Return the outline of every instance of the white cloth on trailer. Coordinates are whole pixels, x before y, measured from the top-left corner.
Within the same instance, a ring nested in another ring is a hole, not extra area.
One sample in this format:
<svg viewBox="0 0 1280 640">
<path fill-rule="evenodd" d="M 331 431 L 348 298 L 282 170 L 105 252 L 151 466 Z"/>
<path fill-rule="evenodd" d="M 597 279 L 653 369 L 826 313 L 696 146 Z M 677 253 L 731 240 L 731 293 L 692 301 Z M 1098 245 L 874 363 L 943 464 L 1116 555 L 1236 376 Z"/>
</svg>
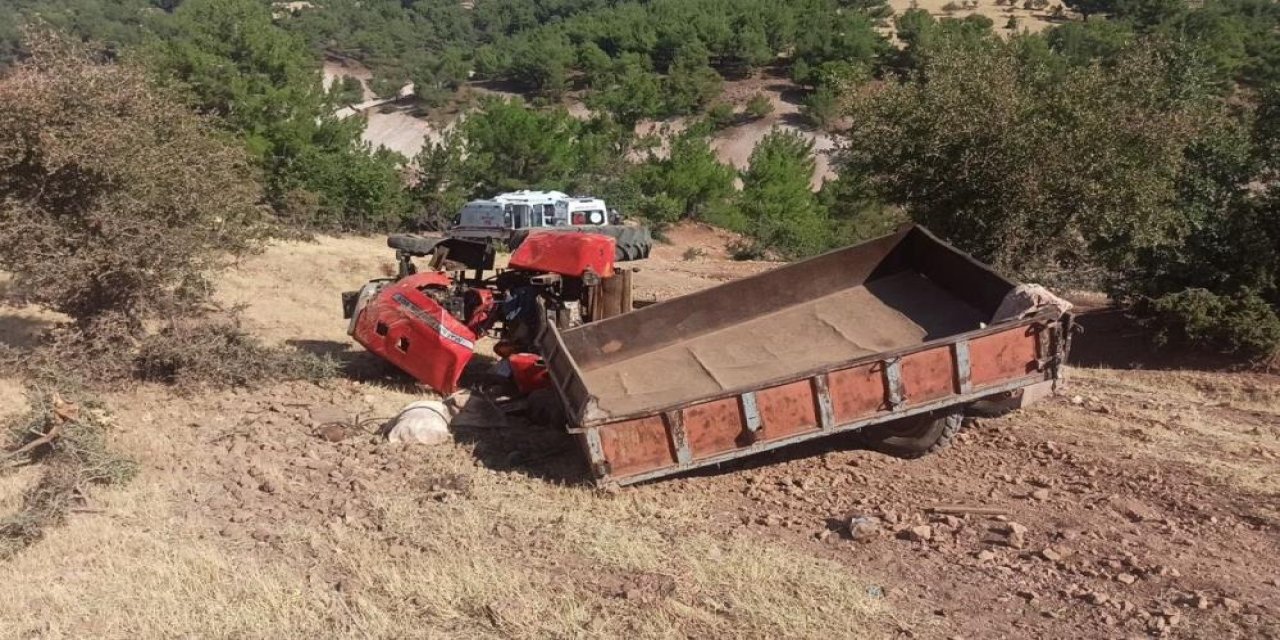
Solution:
<svg viewBox="0 0 1280 640">
<path fill-rule="evenodd" d="M 1071 303 L 1055 295 L 1043 286 L 1036 284 L 1023 284 L 1016 287 L 1006 295 L 992 318 L 992 324 L 1024 318 L 1033 315 L 1048 306 L 1054 307 L 1059 315 L 1066 313 L 1073 307 Z"/>
</svg>

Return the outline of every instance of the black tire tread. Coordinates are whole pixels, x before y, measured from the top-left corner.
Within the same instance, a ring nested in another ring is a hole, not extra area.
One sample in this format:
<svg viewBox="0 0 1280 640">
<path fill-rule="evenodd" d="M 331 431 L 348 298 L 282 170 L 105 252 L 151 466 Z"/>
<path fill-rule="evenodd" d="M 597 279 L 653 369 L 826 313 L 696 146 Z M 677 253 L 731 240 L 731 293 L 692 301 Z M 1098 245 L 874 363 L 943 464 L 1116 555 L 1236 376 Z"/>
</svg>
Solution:
<svg viewBox="0 0 1280 640">
<path fill-rule="evenodd" d="M 877 433 L 874 426 L 863 432 L 863 440 L 868 448 L 889 455 L 905 459 L 916 459 L 937 453 L 951 446 L 955 438 L 968 422 L 960 411 L 934 417 L 936 421 L 943 421 L 942 429 L 936 440 L 925 447 L 921 448 L 887 442 L 887 437 L 893 437 L 892 433 L 886 432 Z"/>
<path fill-rule="evenodd" d="M 429 255 L 434 251 L 435 247 L 445 239 L 441 237 L 428 237 L 409 234 L 393 234 L 386 239 L 388 247 L 406 252 L 417 257 Z"/>
</svg>

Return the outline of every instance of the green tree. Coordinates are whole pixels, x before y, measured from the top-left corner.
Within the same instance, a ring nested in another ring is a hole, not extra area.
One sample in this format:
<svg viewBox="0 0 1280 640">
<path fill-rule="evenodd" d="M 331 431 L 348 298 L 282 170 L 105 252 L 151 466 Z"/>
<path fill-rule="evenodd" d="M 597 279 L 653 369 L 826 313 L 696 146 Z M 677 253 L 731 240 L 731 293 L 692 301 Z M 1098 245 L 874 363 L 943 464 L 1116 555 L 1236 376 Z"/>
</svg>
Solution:
<svg viewBox="0 0 1280 640">
<path fill-rule="evenodd" d="M 840 100 L 836 90 L 828 87 L 822 87 L 807 96 L 801 110 L 802 115 L 808 123 L 814 127 L 825 129 L 832 125 L 840 114 Z"/>
<path fill-rule="evenodd" d="M 665 87 L 668 112 L 674 114 L 691 114 L 700 110 L 720 94 L 722 85 L 721 78 L 709 65 L 709 55 L 706 48 L 700 41 L 694 40 L 681 47 L 677 52 L 666 79 Z"/>
<path fill-rule="evenodd" d="M 800 133 L 774 128 L 753 150 L 749 166 L 741 175 L 743 188 L 737 199 L 736 211 L 741 231 L 747 234 L 760 249 L 794 257 L 805 256 L 828 248 L 831 241 L 826 211 L 810 188 L 815 166 L 812 141 Z"/>
<path fill-rule="evenodd" d="M 560 34 L 539 32 L 515 43 L 510 60 L 509 73 L 511 79 L 551 98 L 558 98 L 568 87 L 568 73 L 574 61 L 574 50 Z"/>
<path fill-rule="evenodd" d="M 229 129 L 240 135 L 266 174 L 267 197 L 280 209 L 290 194 L 302 189 L 318 195 L 320 207 L 315 222 L 324 226 L 365 229 L 395 226 L 406 215 L 408 200 L 398 185 L 398 157 L 385 152 L 376 153 L 360 140 L 364 122 L 358 118 L 340 121 L 331 114 L 335 106 L 322 87 L 318 64 L 301 40 L 273 25 L 270 8 L 255 0 L 186 0 L 166 25 L 162 40 L 153 45 L 147 60 L 160 76 L 185 92 L 194 108 L 220 118 Z"/>
<path fill-rule="evenodd" d="M 632 178 L 639 186 L 639 190 L 648 201 L 640 208 L 658 222 L 673 222 L 682 217 L 696 217 L 723 202 L 734 192 L 734 172 L 731 168 L 719 162 L 710 146 L 708 128 L 703 125 L 693 127 L 671 138 L 666 156 L 653 152 Z"/>
<path fill-rule="evenodd" d="M 416 180 L 412 192 L 417 208 L 415 226 L 432 231 L 442 231 L 446 229 L 454 217 L 471 195 L 468 191 L 469 186 L 466 182 L 464 143 L 459 132 L 451 130 L 444 133 L 439 141 L 428 140 L 416 158 L 413 164 L 416 169 Z"/>
<path fill-rule="evenodd" d="M 984 259 L 1013 272 L 1026 274 L 1079 263 L 1115 271 L 1133 262 L 1136 251 L 1177 241 L 1184 230 L 1183 221 L 1172 208 L 1186 149 L 1210 116 L 1208 84 L 1202 71 L 1180 64 L 1170 50 L 1150 43 L 1127 53 L 1107 68 L 1091 67 L 1058 72 L 1038 58 L 1023 59 L 1018 46 L 994 40 L 977 49 L 962 42 L 942 42 L 915 78 L 855 103 L 846 171 L 870 176 L 887 199 L 904 207 L 910 215 Z"/>
<path fill-rule="evenodd" d="M 1068 22 L 1048 30 L 1046 36 L 1050 49 L 1075 64 L 1086 64 L 1100 60 L 1111 59 L 1132 44 L 1136 35 L 1128 22 L 1108 20 L 1090 20 L 1083 22 Z"/>
<path fill-rule="evenodd" d="M 1063 0 L 1063 3 L 1070 9 L 1081 14 L 1087 22 L 1091 16 L 1104 13 L 1109 14 L 1115 12 L 1119 0 Z"/>
<path fill-rule="evenodd" d="M 466 142 L 468 190 L 470 194 L 489 194 L 525 188 L 565 189 L 579 165 L 576 141 L 581 125 L 563 109 L 537 111 L 517 101 L 490 99 L 485 102 L 481 109 L 469 115 L 460 125 L 460 133 Z"/>
<path fill-rule="evenodd" d="M 774 111 L 774 106 L 772 101 L 765 95 L 761 93 L 755 93 L 748 102 L 745 108 L 745 112 L 750 118 L 759 119 L 765 118 Z"/>
<path fill-rule="evenodd" d="M 738 20 L 735 26 L 730 55 L 724 65 L 734 69 L 737 74 L 746 75 L 753 69 L 764 65 L 772 61 L 775 56 L 775 51 L 770 45 L 764 28 L 758 21 L 743 17 Z"/>
<path fill-rule="evenodd" d="M 820 204 L 826 210 L 830 220 L 833 245 L 854 244 L 890 233 L 909 221 L 901 209 L 885 204 L 879 197 L 867 176 L 859 175 L 846 171 L 834 179 L 825 181 L 817 196 Z"/>
<path fill-rule="evenodd" d="M 816 11 L 802 15 L 802 28 L 798 31 L 793 60 L 792 76 L 800 85 L 817 86 L 821 79 L 810 74 L 818 71 L 825 63 L 838 62 L 854 67 L 871 68 L 878 57 L 890 51 L 890 46 L 886 38 L 877 31 L 876 19 L 863 12 L 849 11 L 832 14 Z"/>
<path fill-rule="evenodd" d="M 624 54 L 610 70 L 599 72 L 595 80 L 596 91 L 587 98 L 587 104 L 594 109 L 609 113 L 622 124 L 632 126 L 644 119 L 657 117 L 662 114 L 664 103 L 662 81 L 660 77 L 648 70 L 643 59 L 635 54 Z"/>
</svg>

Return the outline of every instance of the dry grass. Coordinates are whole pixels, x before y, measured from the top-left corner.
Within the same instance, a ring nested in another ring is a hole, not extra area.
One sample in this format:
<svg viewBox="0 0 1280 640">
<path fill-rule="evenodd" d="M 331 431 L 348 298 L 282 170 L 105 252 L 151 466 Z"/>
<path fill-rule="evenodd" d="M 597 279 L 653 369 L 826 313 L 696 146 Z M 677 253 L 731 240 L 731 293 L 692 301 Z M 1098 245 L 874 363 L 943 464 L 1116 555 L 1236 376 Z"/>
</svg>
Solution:
<svg viewBox="0 0 1280 640">
<path fill-rule="evenodd" d="M 1023 8 L 1023 4 L 1020 0 L 1015 7 L 997 6 L 993 0 L 980 0 L 977 9 L 963 9 L 951 12 L 945 12 L 942 8 L 948 4 L 962 4 L 951 0 L 890 0 L 889 4 L 898 15 L 911 8 L 919 8 L 927 11 L 937 19 L 948 17 L 962 19 L 969 15 L 981 15 L 993 20 L 993 30 L 997 33 L 1008 33 L 1004 28 L 1009 16 L 1018 18 L 1019 31 L 1028 31 L 1034 33 L 1044 30 L 1054 23 L 1047 10 L 1035 11 Z M 1062 4 L 1057 0 L 1051 0 L 1051 4 Z"/>
<path fill-rule="evenodd" d="M 189 481 L 179 473 L 151 468 L 125 490 L 96 494 L 101 514 L 84 514 L 0 568 L 0 638 L 37 634 L 43 637 L 528 637 L 865 637 L 877 634 L 880 605 L 867 597 L 865 585 L 836 563 L 779 543 L 714 534 L 706 519 L 716 507 L 685 496 L 661 500 L 641 490 L 612 495 L 479 468 L 461 446 L 425 450 L 427 475 L 452 478 L 465 488 L 440 500 L 424 499 L 424 492 L 379 494 L 380 526 L 375 534 L 340 527 L 311 528 L 285 520 L 278 524 L 279 546 L 233 544 L 217 537 L 183 502 Z"/>
<path fill-rule="evenodd" d="M 1273 376 L 1187 371 L 1120 371 L 1100 369 L 1072 369 L 1068 397 L 1079 395 L 1084 401 L 1083 408 L 1060 404 L 1035 411 L 1088 439 L 1109 441 L 1122 451 L 1141 456 L 1194 465 L 1213 478 L 1265 496 L 1280 497 L 1280 387 Z"/>
<path fill-rule="evenodd" d="M 136 470 L 132 462 L 110 450 L 106 442 L 110 423 L 108 417 L 95 407 L 64 403 L 58 395 L 45 391 L 30 395 L 30 410 L 26 416 L 11 418 L 9 428 L 13 435 L 13 444 L 0 459 L 0 472 L 9 471 L 14 464 L 40 468 L 40 476 L 24 489 L 20 503 L 11 511 L 0 513 L 0 559 L 5 559 L 42 539 L 48 529 L 61 525 L 78 505 L 83 504 L 87 491 L 94 485 L 119 485 L 131 479 Z"/>
</svg>

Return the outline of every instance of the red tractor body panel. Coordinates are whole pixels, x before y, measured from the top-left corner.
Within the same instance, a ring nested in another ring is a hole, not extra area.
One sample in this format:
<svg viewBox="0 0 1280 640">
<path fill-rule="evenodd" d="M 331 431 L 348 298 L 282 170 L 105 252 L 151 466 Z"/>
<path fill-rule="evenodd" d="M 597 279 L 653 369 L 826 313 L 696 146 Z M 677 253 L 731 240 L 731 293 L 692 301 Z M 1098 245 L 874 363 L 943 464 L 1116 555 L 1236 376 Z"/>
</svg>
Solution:
<svg viewBox="0 0 1280 640">
<path fill-rule="evenodd" d="M 588 269 L 602 278 L 611 277 L 614 272 L 615 238 L 598 234 L 545 232 L 532 234 L 512 253 L 509 263 L 510 268 L 531 271 L 547 272 L 569 277 L 582 277 Z"/>
<path fill-rule="evenodd" d="M 435 300 L 423 292 L 424 288 L 448 288 L 451 284 L 448 274 L 437 272 L 426 272 L 408 276 L 379 290 L 359 312 L 352 336 L 370 351 L 386 359 L 419 381 L 445 394 L 455 391 L 464 368 L 472 356 L 477 336 L 471 329 L 455 318 Z"/>
<path fill-rule="evenodd" d="M 523 394 L 528 394 L 536 390 L 548 387 L 551 383 L 545 364 L 539 355 L 528 353 L 518 353 L 509 356 L 508 361 L 512 370 L 512 376 L 519 392 Z"/>
</svg>

